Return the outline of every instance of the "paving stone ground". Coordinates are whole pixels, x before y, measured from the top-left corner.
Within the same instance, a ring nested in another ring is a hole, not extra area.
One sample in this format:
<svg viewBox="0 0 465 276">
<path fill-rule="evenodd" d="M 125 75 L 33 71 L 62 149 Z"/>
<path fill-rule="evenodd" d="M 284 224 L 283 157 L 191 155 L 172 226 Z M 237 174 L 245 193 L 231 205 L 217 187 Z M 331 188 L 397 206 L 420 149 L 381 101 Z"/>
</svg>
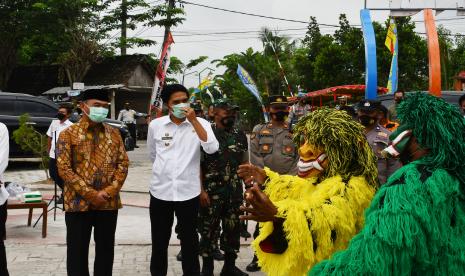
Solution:
<svg viewBox="0 0 465 276">
<path fill-rule="evenodd" d="M 149 275 L 149 266 L 151 253 L 150 224 L 148 213 L 149 196 L 147 191 L 151 174 L 151 165 L 147 158 L 145 143 L 141 142 L 140 148 L 128 154 L 131 161 L 128 177 L 122 190 L 122 197 L 124 208 L 119 212 L 115 251 L 114 271 L 113 275 L 118 276 Z M 41 238 L 41 220 L 35 228 L 26 226 L 27 218 L 27 210 L 10 210 L 8 215 L 6 248 L 7 248 L 8 267 L 11 276 L 25 276 L 66 275 L 66 246 L 65 242 L 66 232 L 63 213 L 59 210 L 56 221 L 53 220 L 53 212 L 49 212 L 48 235 L 46 239 Z M 49 198 L 53 193 L 53 185 L 43 183 L 45 179 L 45 174 L 43 170 L 38 169 L 36 164 L 21 163 L 20 165 L 13 163 L 5 174 L 5 180 L 23 184 L 33 189 L 42 191 L 45 198 Z M 173 233 L 170 241 L 169 252 L 169 276 L 182 275 L 181 263 L 176 261 L 175 257 L 180 249 L 179 242 Z M 242 239 L 240 251 L 236 265 L 243 270 L 250 261 L 253 253 L 249 245 L 251 241 Z M 93 241 L 91 242 L 89 258 L 89 267 L 92 272 L 94 253 Z M 215 262 L 215 275 L 219 275 L 223 262 Z M 250 223 L 249 230 L 252 234 L 255 223 Z M 34 211 L 33 223 L 38 217 L 38 211 Z M 263 274 L 259 272 L 248 274 L 254 276 Z"/>
</svg>

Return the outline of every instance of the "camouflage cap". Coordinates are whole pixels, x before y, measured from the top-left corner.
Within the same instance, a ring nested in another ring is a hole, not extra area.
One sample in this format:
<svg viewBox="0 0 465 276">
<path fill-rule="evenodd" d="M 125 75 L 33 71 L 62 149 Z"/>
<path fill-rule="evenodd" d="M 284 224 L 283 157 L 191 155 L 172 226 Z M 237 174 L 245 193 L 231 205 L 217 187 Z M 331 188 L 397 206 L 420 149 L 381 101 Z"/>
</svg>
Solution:
<svg viewBox="0 0 465 276">
<path fill-rule="evenodd" d="M 238 110 L 239 108 L 234 102 L 229 99 L 225 98 L 221 98 L 223 99 L 219 99 L 214 102 L 214 106 L 215 108 L 219 108 L 231 110 Z"/>
</svg>

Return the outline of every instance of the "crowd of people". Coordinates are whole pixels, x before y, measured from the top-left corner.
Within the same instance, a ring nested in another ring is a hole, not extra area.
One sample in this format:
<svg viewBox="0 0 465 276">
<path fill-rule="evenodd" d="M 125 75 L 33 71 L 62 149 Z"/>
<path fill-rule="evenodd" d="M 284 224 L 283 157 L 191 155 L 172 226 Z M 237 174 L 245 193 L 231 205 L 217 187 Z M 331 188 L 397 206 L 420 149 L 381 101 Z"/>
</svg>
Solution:
<svg viewBox="0 0 465 276">
<path fill-rule="evenodd" d="M 181 242 L 180 259 L 184 275 L 212 276 L 219 247 L 224 253 L 222 276 L 249 275 L 235 265 L 240 247 L 240 237 L 246 220 L 258 221 L 252 245 L 255 255 L 245 270 L 251 272 L 261 270 L 269 275 L 385 275 L 428 274 L 461 275 L 465 274 L 465 131 L 465 121 L 459 109 L 433 96 L 423 93 L 396 93 L 393 107 L 386 108 L 377 100 L 362 100 L 353 108 L 344 104 L 335 108 L 308 108 L 303 95 L 299 95 L 297 103 L 290 108 L 285 96 L 269 96 L 267 107 L 271 121 L 255 126 L 249 136 L 236 127 L 238 106 L 228 99 L 219 99 L 212 104 L 205 119 L 200 107 L 190 104 L 188 90 L 178 83 L 164 86 L 161 97 L 170 114 L 152 120 L 148 126 L 147 153 L 152 163 L 152 176 L 149 184 L 152 251 L 150 270 L 152 275 L 168 275 L 168 248 L 175 216 L 177 222 L 176 231 Z M 119 193 L 127 177 L 129 161 L 119 131 L 102 123 L 108 114 L 109 95 L 99 90 L 86 90 L 80 97 L 81 118 L 75 125 L 68 121 L 71 111 L 65 106 L 60 106 L 58 118 L 48 130 L 52 177 L 62 189 L 65 210 L 68 275 L 89 275 L 88 260 L 89 243 L 93 229 L 95 245 L 94 275 L 112 275 L 114 249 L 118 212 L 122 205 Z M 0 184 L 0 275 L 7 275 L 4 243 L 7 193 Z M 8 131 L 0 124 L 0 183 L 8 161 Z M 128 104 L 120 114 L 120 119 L 132 124 L 137 113 Z"/>
</svg>

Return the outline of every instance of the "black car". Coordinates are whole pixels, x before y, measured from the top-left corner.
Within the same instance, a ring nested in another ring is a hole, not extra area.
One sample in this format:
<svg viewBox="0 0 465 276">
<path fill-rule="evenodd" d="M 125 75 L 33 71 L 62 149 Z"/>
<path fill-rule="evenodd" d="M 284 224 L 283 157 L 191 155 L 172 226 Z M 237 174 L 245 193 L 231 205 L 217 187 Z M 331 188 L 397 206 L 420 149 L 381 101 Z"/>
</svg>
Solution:
<svg viewBox="0 0 465 276">
<path fill-rule="evenodd" d="M 12 134 L 19 126 L 19 118 L 22 114 L 27 113 L 30 115 L 30 124 L 33 125 L 36 130 L 43 134 L 46 133 L 51 123 L 55 118 L 58 111 L 58 106 L 50 100 L 25 94 L 16 93 L 0 92 L 0 121 L 6 125 L 10 134 L 10 158 L 27 157 L 32 157 L 32 154 L 28 152 L 24 152 L 12 139 Z M 127 150 L 134 150 L 132 139 L 125 124 L 119 121 L 108 119 L 104 122 L 119 129 Z"/>
</svg>

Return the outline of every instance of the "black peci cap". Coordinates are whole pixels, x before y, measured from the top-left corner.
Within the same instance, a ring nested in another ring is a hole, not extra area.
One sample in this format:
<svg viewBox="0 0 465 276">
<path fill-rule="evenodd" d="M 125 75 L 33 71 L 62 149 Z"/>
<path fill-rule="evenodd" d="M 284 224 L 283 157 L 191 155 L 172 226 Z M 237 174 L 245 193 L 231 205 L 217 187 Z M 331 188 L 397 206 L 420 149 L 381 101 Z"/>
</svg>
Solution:
<svg viewBox="0 0 465 276">
<path fill-rule="evenodd" d="M 90 90 L 85 90 L 82 92 L 81 93 L 79 99 L 80 101 L 84 101 L 92 99 L 109 102 L 110 100 L 108 95 L 109 90 L 107 89 L 88 89 Z"/>
</svg>

